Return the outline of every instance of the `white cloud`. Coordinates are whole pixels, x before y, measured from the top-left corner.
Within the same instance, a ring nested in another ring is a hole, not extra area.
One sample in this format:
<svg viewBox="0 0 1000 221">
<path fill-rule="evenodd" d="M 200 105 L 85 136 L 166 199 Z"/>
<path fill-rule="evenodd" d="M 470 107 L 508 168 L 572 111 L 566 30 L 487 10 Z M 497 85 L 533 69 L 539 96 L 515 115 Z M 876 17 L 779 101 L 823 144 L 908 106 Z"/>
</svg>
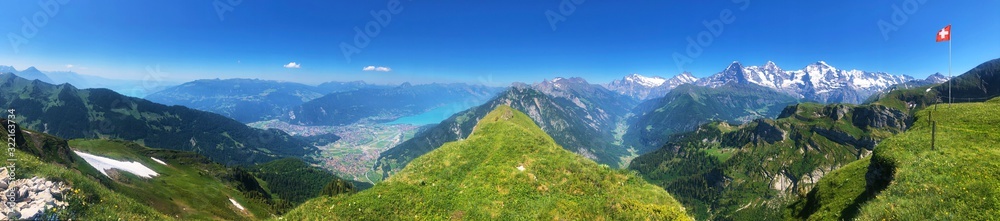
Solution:
<svg viewBox="0 0 1000 221">
<path fill-rule="evenodd" d="M 296 69 L 300 68 L 300 64 L 299 64 L 295 62 L 290 62 L 290 63 L 283 66 L 283 67 L 288 68 Z"/>
<path fill-rule="evenodd" d="M 67 68 L 72 68 L 75 66 L 71 64 L 67 64 L 66 67 Z"/>
<path fill-rule="evenodd" d="M 368 66 L 363 68 L 363 71 L 369 71 L 386 72 L 390 72 L 392 69 L 388 67 L 378 66 L 379 67 L 373 66 Z"/>
</svg>

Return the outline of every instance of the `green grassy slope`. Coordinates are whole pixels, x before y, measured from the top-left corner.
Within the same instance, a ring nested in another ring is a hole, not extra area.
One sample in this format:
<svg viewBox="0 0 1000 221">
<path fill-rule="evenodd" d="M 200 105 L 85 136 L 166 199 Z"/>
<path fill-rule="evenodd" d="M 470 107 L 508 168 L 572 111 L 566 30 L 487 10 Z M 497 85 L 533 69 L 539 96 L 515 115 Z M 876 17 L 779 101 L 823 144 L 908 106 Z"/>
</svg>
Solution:
<svg viewBox="0 0 1000 221">
<path fill-rule="evenodd" d="M 52 136 L 37 132 L 28 132 L 18 129 L 15 133 L 15 143 L 16 147 L 14 159 L 17 159 L 15 178 L 20 179 L 35 177 L 40 177 L 55 181 L 65 182 L 72 188 L 65 197 L 69 205 L 66 209 L 52 212 L 59 219 L 126 220 L 140 220 L 147 219 L 166 220 L 170 219 L 148 206 L 144 202 L 111 190 L 102 184 L 105 180 L 97 179 L 101 175 L 94 168 L 89 166 L 83 159 L 69 151 L 65 141 Z M 33 149 L 43 149 L 47 151 L 69 153 L 58 158 L 42 157 L 32 154 Z M 0 118 L 5 130 L 0 130 L 0 136 L 6 139 L 0 139 L 0 145 L 8 147 L 8 141 L 7 120 Z"/>
<path fill-rule="evenodd" d="M 161 220 L 173 218 L 184 220 L 254 220 L 270 218 L 275 214 L 281 214 L 299 204 L 307 198 L 318 196 L 323 187 L 335 180 L 343 181 L 329 173 L 292 158 L 261 165 L 250 170 L 226 167 L 196 153 L 180 151 L 148 148 L 135 143 L 118 140 L 98 140 L 80 139 L 68 141 L 41 132 L 17 129 L 15 133 L 16 140 L 17 178 L 28 178 L 38 176 L 52 180 L 66 182 L 75 190 L 68 196 L 70 207 L 56 211 L 57 219 L 88 219 Z M 73 152 L 75 150 L 123 161 L 135 161 L 160 174 L 151 178 L 142 178 L 126 172 L 114 171 L 108 172 L 109 177 L 102 174 Z M 289 180 L 256 177 L 270 174 L 289 176 Z M 247 210 L 240 210 L 230 202 L 231 197 Z M 3 137 L 7 137 L 6 120 L 1 119 L 4 126 Z M 161 164 L 149 157 L 164 161 L 167 165 Z M 7 145 L 7 139 L 3 139 L 3 145 Z"/>
<path fill-rule="evenodd" d="M 861 164 L 847 167 L 836 173 L 844 175 L 824 177 L 820 183 L 834 183 L 853 182 L 848 185 L 832 185 L 828 188 L 820 188 L 814 197 L 801 203 L 812 206 L 792 207 L 791 213 L 799 218 L 817 219 L 848 218 L 856 214 L 858 219 L 868 220 L 987 220 L 1000 216 L 1000 163 L 995 159 L 1000 159 L 1000 133 L 996 129 L 996 125 L 1000 125 L 1000 115 L 996 114 L 1000 107 L 1000 98 L 983 103 L 942 104 L 929 107 L 917 113 L 917 122 L 907 132 L 888 139 L 878 145 L 868 166 Z M 930 146 L 931 128 L 929 124 L 931 119 L 937 122 L 936 148 L 932 150 Z M 880 180 L 888 180 L 888 186 L 878 185 Z M 885 188 L 881 192 L 873 191 Z M 870 194 L 859 194 L 866 191 Z"/>
<path fill-rule="evenodd" d="M 900 111 L 878 105 L 855 106 L 838 104 L 826 105 L 804 103 L 787 107 L 777 120 L 756 120 L 742 125 L 734 126 L 724 123 L 712 123 L 701 126 L 696 131 L 675 136 L 663 148 L 636 158 L 630 166 L 648 180 L 672 193 L 698 219 L 726 220 L 731 219 L 745 220 L 781 218 L 784 205 L 807 193 L 815 186 L 818 179 L 833 170 L 868 155 L 877 141 L 901 132 L 906 126 L 907 116 Z"/>
<path fill-rule="evenodd" d="M 113 182 L 108 186 L 115 191 L 137 199 L 141 199 L 147 205 L 164 214 L 186 220 L 191 219 L 223 219 L 227 220 L 265 218 L 271 216 L 270 206 L 262 202 L 248 199 L 242 195 L 240 191 L 224 182 L 220 177 L 226 176 L 228 172 L 227 168 L 221 165 L 212 163 L 206 158 L 186 152 L 150 149 L 130 142 L 105 140 L 71 140 L 69 143 L 71 147 L 87 153 L 123 161 L 136 161 L 160 174 L 150 179 L 141 178 L 124 172 L 117 177 L 112 177 Z M 239 210 L 228 199 L 233 198 L 248 210 L 246 212 Z M 165 162 L 168 165 L 162 165 L 149 158 L 154 157 Z"/>
<path fill-rule="evenodd" d="M 376 220 L 386 219 L 407 220 L 440 220 L 444 219 L 475 220 L 522 220 L 527 219 L 606 220 L 687 220 L 683 208 L 665 191 L 644 181 L 635 175 L 605 167 L 561 148 L 525 115 L 507 106 L 501 106 L 481 119 L 469 139 L 449 143 L 416 159 L 396 175 L 370 189 L 354 194 L 314 199 L 297 208 L 282 218 L 289 220 Z"/>
</svg>

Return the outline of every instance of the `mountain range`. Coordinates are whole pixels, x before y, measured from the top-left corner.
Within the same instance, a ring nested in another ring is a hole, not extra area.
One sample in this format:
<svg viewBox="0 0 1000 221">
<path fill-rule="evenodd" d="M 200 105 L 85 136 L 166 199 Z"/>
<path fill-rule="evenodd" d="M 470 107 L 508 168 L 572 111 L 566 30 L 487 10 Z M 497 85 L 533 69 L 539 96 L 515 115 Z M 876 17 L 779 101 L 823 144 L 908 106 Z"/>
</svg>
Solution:
<svg viewBox="0 0 1000 221">
<path fill-rule="evenodd" d="M 41 71 L 34 67 L 30 67 L 24 70 L 19 71 L 11 66 L 4 66 L 0 65 L 0 74 L 5 73 L 12 73 L 29 80 L 38 80 L 52 84 L 61 84 L 68 83 L 80 89 L 101 88 L 110 89 L 124 95 L 140 98 L 175 85 L 178 83 L 169 81 L 152 77 L 142 80 L 111 79 L 102 77 L 81 74 L 71 71 Z"/>
<path fill-rule="evenodd" d="M 0 75 L 0 106 L 15 110 L 20 122 L 24 127 L 68 139 L 90 138 L 120 139 L 138 142 L 150 147 L 198 152 L 222 164 L 238 164 L 249 165 L 286 157 L 301 157 L 319 151 L 314 147 L 279 130 L 263 130 L 251 128 L 237 121 L 217 114 L 190 109 L 182 106 L 168 106 L 137 98 L 122 95 L 107 89 L 78 89 L 69 84 L 54 85 L 37 80 L 28 80 L 9 73 Z"/>
<path fill-rule="evenodd" d="M 898 84 L 925 85 L 945 82 L 947 78 L 940 74 L 932 75 L 926 79 L 920 80 L 904 75 L 893 75 L 886 73 L 839 69 L 832 66 L 823 61 L 816 62 L 798 70 L 784 70 L 770 60 L 761 66 L 744 66 L 739 61 L 735 61 L 722 71 L 704 78 L 696 78 L 687 73 L 680 74 L 670 79 L 659 77 L 646 77 L 635 73 L 605 85 L 609 89 L 640 100 L 652 99 L 664 96 L 670 90 L 682 84 L 688 83 L 708 87 L 720 87 L 731 83 L 742 84 L 752 84 L 776 90 L 803 100 L 824 103 L 846 103 L 859 104 L 864 102 L 870 96 Z"/>
</svg>

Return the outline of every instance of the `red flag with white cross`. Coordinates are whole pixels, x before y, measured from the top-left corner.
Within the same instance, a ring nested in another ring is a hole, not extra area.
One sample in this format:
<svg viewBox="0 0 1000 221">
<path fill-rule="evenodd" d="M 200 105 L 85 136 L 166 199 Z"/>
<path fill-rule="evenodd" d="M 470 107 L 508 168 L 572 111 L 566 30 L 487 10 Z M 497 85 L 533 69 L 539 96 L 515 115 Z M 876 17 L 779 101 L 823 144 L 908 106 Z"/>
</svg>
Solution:
<svg viewBox="0 0 1000 221">
<path fill-rule="evenodd" d="M 936 42 L 949 41 L 950 41 L 951 35 L 951 25 L 949 25 L 939 30 L 936 36 Z"/>
</svg>

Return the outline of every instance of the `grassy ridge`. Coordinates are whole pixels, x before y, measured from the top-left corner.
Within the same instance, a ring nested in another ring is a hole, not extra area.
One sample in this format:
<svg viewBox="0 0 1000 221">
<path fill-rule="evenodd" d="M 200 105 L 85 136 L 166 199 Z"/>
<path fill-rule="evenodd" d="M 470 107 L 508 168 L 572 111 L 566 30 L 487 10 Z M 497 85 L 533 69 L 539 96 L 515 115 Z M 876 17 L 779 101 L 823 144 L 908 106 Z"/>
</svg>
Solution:
<svg viewBox="0 0 1000 221">
<path fill-rule="evenodd" d="M 416 159 L 396 175 L 370 189 L 355 194 L 320 198 L 309 201 L 287 215 L 284 219 L 297 220 L 333 219 L 338 220 L 376 220 L 380 219 L 429 220 L 455 219 L 484 220 L 562 219 L 571 220 L 629 220 L 642 219 L 665 220 L 687 220 L 683 208 L 665 191 L 644 181 L 635 175 L 601 166 L 594 162 L 565 150 L 560 147 L 525 115 L 506 106 L 501 106 L 483 118 L 468 139 L 449 143 Z"/>
<path fill-rule="evenodd" d="M 856 162 L 823 178 L 818 189 L 809 198 L 790 207 L 790 214 L 799 219 L 820 220 L 857 218 L 864 220 L 989 220 L 1000 216 L 1000 168 L 1000 132 L 996 131 L 996 125 L 1000 125 L 1000 116 L 994 112 L 1000 109 L 1000 98 L 983 103 L 943 104 L 932 106 L 917 112 L 917 121 L 911 129 L 906 132 L 888 139 L 879 144 L 869 162 Z M 875 188 L 886 188 L 876 194 L 871 184 L 876 178 L 891 179 L 888 186 Z M 935 149 L 931 150 L 931 119 L 937 122 L 937 135 Z M 895 172 L 878 176 L 866 175 L 879 170 Z"/>
<path fill-rule="evenodd" d="M 1000 122 L 1000 116 L 996 112 L 1000 107 L 996 102 L 945 105 L 939 105 L 935 111 L 933 106 L 919 112 L 917 125 L 906 133 L 889 139 L 877 148 L 873 156 L 873 162 L 879 161 L 895 165 L 896 172 L 892 184 L 872 201 L 862 207 L 860 219 L 899 219 L 903 220 L 924 219 L 941 219 L 982 220 L 1000 217 L 1000 164 L 1000 133 L 996 129 Z M 933 113 L 933 120 L 938 122 L 936 149 L 930 150 L 930 136 L 931 128 L 928 123 L 930 113 Z"/>
</svg>

